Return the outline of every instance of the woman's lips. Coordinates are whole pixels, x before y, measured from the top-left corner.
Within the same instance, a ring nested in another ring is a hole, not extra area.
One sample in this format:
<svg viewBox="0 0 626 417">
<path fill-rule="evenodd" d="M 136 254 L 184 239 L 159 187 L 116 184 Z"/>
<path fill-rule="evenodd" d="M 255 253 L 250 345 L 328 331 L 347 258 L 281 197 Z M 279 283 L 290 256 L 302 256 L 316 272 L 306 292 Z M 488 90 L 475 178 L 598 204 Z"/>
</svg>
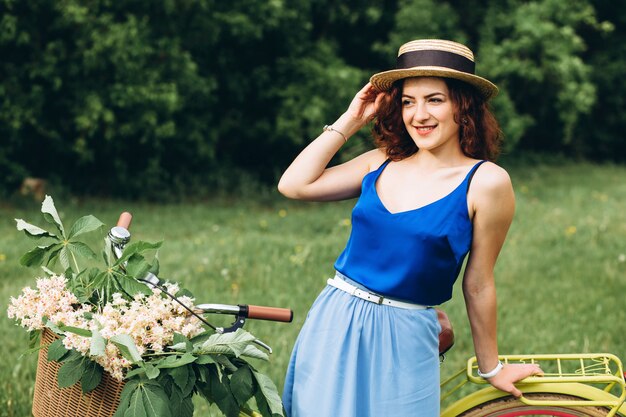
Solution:
<svg viewBox="0 0 626 417">
<path fill-rule="evenodd" d="M 436 127 L 436 125 L 432 126 L 425 126 L 415 127 L 416 131 L 419 135 L 424 136 L 430 134 Z"/>
</svg>

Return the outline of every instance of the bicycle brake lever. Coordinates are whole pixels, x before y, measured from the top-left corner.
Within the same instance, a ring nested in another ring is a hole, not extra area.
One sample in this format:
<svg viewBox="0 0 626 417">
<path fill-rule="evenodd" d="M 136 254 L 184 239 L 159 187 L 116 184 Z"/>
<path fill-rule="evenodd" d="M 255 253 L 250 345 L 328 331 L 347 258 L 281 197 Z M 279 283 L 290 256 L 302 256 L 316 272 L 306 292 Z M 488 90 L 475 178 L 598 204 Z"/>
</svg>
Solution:
<svg viewBox="0 0 626 417">
<path fill-rule="evenodd" d="M 272 354 L 273 352 L 272 348 L 268 345 L 258 339 L 256 339 L 252 342 L 264 348 L 268 351 L 269 354 Z"/>
</svg>

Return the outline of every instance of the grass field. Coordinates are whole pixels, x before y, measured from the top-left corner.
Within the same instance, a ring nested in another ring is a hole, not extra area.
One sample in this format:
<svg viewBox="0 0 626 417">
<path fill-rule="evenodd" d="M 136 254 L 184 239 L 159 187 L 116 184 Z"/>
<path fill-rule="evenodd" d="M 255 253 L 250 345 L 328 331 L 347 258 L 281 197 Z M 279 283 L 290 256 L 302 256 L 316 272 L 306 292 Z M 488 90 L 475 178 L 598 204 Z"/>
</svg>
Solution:
<svg viewBox="0 0 626 417">
<path fill-rule="evenodd" d="M 626 167 L 566 163 L 559 166 L 513 166 L 509 168 L 517 194 L 517 214 L 496 269 L 499 301 L 499 340 L 501 353 L 565 353 L 607 351 L 626 359 Z M 258 368 L 268 373 L 281 389 L 290 350 L 309 307 L 332 271 L 332 265 L 349 235 L 351 202 L 324 204 L 291 202 L 276 196 L 254 199 L 251 195 L 244 198 L 218 198 L 207 202 L 166 205 L 118 201 L 54 199 L 67 222 L 87 213 L 93 214 L 110 227 L 121 210 L 131 210 L 135 216 L 132 231 L 135 239 L 165 242 L 160 252 L 161 276 L 181 283 L 195 293 L 198 302 L 262 304 L 291 307 L 295 313 L 294 324 L 250 322 L 245 327 L 274 348 L 271 363 L 257 363 Z M 27 335 L 3 314 L 0 323 L 4 359 L 0 368 L 0 416 L 29 416 L 36 359 L 34 355 L 18 359 L 27 344 Z M 33 285 L 37 271 L 19 267 L 18 258 L 33 244 L 15 230 L 14 217 L 39 222 L 39 203 L 22 202 L 17 205 L 0 204 L 0 308 L 5 312 L 9 298 L 18 294 L 23 286 Z M 442 375 L 448 375 L 459 369 L 473 352 L 458 281 L 453 299 L 444 306 L 455 326 L 457 343 L 442 366 Z"/>
</svg>

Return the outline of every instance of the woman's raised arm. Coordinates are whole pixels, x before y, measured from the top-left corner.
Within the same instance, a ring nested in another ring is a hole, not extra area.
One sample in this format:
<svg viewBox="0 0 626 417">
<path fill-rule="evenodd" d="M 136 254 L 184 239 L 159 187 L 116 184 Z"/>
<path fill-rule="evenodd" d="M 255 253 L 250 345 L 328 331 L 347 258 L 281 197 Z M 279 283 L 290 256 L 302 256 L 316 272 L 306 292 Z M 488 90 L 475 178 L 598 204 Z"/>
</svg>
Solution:
<svg viewBox="0 0 626 417">
<path fill-rule="evenodd" d="M 384 156 L 381 151 L 375 150 L 363 154 L 343 164 L 327 168 L 331 159 L 346 141 L 374 117 L 376 109 L 384 95 L 378 92 L 368 83 L 356 94 L 346 112 L 332 125 L 332 129 L 325 130 L 300 153 L 286 170 L 279 181 L 278 188 L 281 193 L 287 197 L 302 200 L 321 201 L 340 200 L 354 197 L 359 194 L 362 178 L 370 171 L 372 166 L 378 162 L 382 163 Z"/>
</svg>

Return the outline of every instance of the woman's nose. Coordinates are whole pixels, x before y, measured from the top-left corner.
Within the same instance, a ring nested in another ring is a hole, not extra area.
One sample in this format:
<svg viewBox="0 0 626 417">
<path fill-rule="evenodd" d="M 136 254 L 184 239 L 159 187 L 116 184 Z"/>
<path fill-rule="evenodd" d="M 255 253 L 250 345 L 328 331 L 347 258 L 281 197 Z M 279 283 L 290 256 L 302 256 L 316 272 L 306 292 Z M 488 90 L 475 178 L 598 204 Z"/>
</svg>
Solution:
<svg viewBox="0 0 626 417">
<path fill-rule="evenodd" d="M 430 116 L 427 110 L 427 106 L 423 103 L 417 103 L 415 106 L 415 110 L 413 116 L 413 121 L 418 122 L 422 122 L 428 119 Z"/>
</svg>

